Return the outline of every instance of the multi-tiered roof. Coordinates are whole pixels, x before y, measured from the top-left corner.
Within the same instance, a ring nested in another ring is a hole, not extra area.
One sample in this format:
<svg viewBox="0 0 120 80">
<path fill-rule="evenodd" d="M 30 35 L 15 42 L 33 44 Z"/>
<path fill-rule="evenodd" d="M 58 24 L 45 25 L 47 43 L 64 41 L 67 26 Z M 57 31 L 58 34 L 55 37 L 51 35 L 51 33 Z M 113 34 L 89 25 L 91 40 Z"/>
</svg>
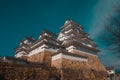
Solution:
<svg viewBox="0 0 120 80">
<path fill-rule="evenodd" d="M 30 45 L 35 42 L 34 38 L 30 37 L 25 37 L 27 38 L 24 38 L 16 49 L 15 54 L 16 57 L 20 57 L 24 55 L 24 56 L 28 54 L 29 53 Z"/>
<path fill-rule="evenodd" d="M 61 29 L 62 29 L 58 37 L 58 41 L 59 39 L 62 43 L 61 46 L 63 46 L 67 49 L 70 49 L 71 46 L 77 49 L 87 51 L 85 52 L 89 52 L 93 51 L 94 54 L 94 52 L 98 52 L 98 50 L 96 48 L 96 46 L 92 40 L 90 39 L 88 34 L 84 32 L 83 31 L 83 27 L 82 29 L 81 25 L 78 24 L 73 22 L 74 21 L 66 21 L 64 25 Z"/>
<path fill-rule="evenodd" d="M 38 40 L 35 41 L 32 37 L 28 37 L 23 40 L 22 41 L 19 46 L 16 50 L 15 55 L 16 53 L 16 58 L 17 56 L 26 55 L 30 55 L 35 54 L 45 49 L 54 50 L 62 49 L 66 50 L 70 50 L 71 48 L 76 49 L 80 51 L 81 51 L 94 54 L 98 52 L 98 49 L 97 51 L 96 46 L 92 40 L 90 39 L 88 34 L 84 32 L 83 33 L 83 29 L 82 26 L 70 20 L 71 21 L 66 21 L 64 25 L 62 26 L 61 31 L 58 37 L 56 34 L 55 34 L 46 30 L 43 31 L 40 35 L 38 39 Z"/>
<path fill-rule="evenodd" d="M 44 30 L 40 35 L 38 40 L 35 42 L 30 46 L 30 55 L 36 53 L 40 52 L 42 50 L 47 49 L 51 50 L 49 49 L 53 50 L 54 48 L 54 50 L 58 48 L 59 46 L 59 42 L 56 40 L 57 36 L 57 35 L 53 33 L 46 30 Z"/>
</svg>

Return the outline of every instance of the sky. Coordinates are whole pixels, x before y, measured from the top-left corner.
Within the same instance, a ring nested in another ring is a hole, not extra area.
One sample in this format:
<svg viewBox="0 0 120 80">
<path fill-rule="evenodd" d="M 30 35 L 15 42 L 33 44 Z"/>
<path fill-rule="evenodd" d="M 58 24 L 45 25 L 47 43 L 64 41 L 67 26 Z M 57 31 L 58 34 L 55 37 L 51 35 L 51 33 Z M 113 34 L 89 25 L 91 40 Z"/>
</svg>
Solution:
<svg viewBox="0 0 120 80">
<path fill-rule="evenodd" d="M 111 53 L 110 52 L 106 50 L 106 43 L 107 45 L 107 46 L 112 44 L 106 42 L 102 42 L 100 36 L 104 35 L 108 35 L 107 33 L 103 34 L 104 30 L 104 28 L 103 26 L 107 16 L 110 14 L 114 14 L 114 8 L 112 8 L 116 5 L 119 5 L 116 3 L 120 2 L 119 0 L 0 0 L 0 55 L 3 56 L 14 56 L 14 52 L 19 43 L 23 38 L 29 36 L 33 36 L 36 40 L 43 29 L 46 29 L 53 32 L 58 34 L 60 31 L 60 27 L 63 26 L 64 22 L 67 20 L 72 20 L 82 25 L 84 29 L 85 32 L 89 33 L 91 38 L 97 43 L 99 49 L 102 50 L 99 54 L 100 59 L 105 66 L 109 66 L 116 65 L 120 64 L 120 60 L 118 56 L 118 55 Z"/>
</svg>

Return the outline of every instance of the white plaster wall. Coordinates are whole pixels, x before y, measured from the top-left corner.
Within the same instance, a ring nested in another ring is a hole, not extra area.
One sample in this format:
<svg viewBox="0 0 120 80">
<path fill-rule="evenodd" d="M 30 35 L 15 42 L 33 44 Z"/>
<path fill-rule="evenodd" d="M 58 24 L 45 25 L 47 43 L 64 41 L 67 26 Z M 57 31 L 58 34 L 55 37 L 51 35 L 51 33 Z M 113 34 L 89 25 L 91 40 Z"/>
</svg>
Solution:
<svg viewBox="0 0 120 80">
<path fill-rule="evenodd" d="M 87 62 L 88 60 L 89 59 L 77 57 L 73 56 L 67 55 L 60 53 L 52 57 L 52 60 L 56 60 L 62 58 L 72 60 L 78 61 L 82 61 Z"/>
<path fill-rule="evenodd" d="M 26 52 L 22 51 L 18 53 L 14 56 L 16 57 L 20 57 L 24 55 L 25 54 L 22 54 Z"/>
<path fill-rule="evenodd" d="M 97 55 L 90 53 L 85 52 L 78 49 L 74 46 L 73 45 L 65 49 L 69 50 L 67 51 L 70 52 L 76 51 L 82 53 L 89 55 L 96 56 L 97 56 Z"/>
<path fill-rule="evenodd" d="M 38 54 L 40 52 L 45 50 L 49 51 L 56 52 L 57 50 L 51 48 L 47 49 L 43 47 L 49 47 L 47 45 L 43 44 L 43 45 L 31 51 L 28 56 L 35 55 L 33 54 Z"/>
</svg>

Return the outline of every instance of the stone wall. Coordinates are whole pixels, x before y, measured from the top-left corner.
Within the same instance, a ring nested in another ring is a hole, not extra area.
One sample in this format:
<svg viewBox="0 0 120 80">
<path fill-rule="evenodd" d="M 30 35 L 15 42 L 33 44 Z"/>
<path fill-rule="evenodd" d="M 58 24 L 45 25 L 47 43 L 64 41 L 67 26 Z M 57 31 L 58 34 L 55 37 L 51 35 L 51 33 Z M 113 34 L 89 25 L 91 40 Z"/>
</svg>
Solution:
<svg viewBox="0 0 120 80">
<path fill-rule="evenodd" d="M 88 57 L 88 64 L 93 68 L 97 70 L 102 70 L 106 71 L 105 67 L 104 67 L 100 61 L 98 56 L 97 55 L 95 56 L 91 55 L 87 55 L 91 53 L 86 54 L 78 51 L 76 50 L 74 50 L 70 52 L 73 52 L 71 53 L 77 54 Z"/>
<path fill-rule="evenodd" d="M 43 51 L 41 52 L 40 52 L 36 54 L 32 55 L 28 57 L 27 61 L 32 62 L 42 63 L 43 61 L 44 55 L 44 51 Z"/>
<path fill-rule="evenodd" d="M 44 54 L 43 62 L 46 66 L 47 64 L 50 68 L 51 64 L 51 61 L 52 57 L 51 56 L 54 52 L 46 50 L 45 49 Z"/>
<path fill-rule="evenodd" d="M 37 64 L 37 66 L 33 65 L 34 66 L 30 65 L 23 65 L 9 64 L 0 64 L 0 80 L 60 80 L 60 76 L 59 71 L 55 68 L 50 67 L 50 68 L 47 67 L 43 65 L 38 66 Z"/>
<path fill-rule="evenodd" d="M 52 66 L 53 66 L 59 69 L 61 74 L 61 80 L 105 80 L 107 77 L 107 73 L 105 68 L 101 63 L 99 60 L 98 56 L 96 55 L 97 56 L 85 54 L 78 51 L 72 51 L 73 54 L 77 54 L 88 57 L 88 62 L 78 61 L 67 59 L 63 58 L 54 60 L 52 62 Z"/>
<path fill-rule="evenodd" d="M 97 68 L 94 68 L 91 66 L 92 65 L 86 62 L 81 62 L 77 61 L 77 62 L 72 60 L 64 59 L 62 59 L 62 67 L 61 71 L 62 71 L 61 75 L 63 79 L 64 80 L 68 80 L 66 79 L 73 80 L 81 79 L 84 80 L 104 80 L 107 76 L 107 74 L 105 70 L 104 71 L 104 67 L 103 70 L 100 65 L 97 70 Z M 94 65 L 94 66 L 98 66 L 96 65 L 98 64 Z M 101 69 L 99 69 L 100 66 Z"/>
<path fill-rule="evenodd" d="M 54 67 L 58 68 L 56 69 L 61 69 L 62 67 L 62 59 L 58 59 L 56 60 L 52 60 L 51 66 Z"/>
<path fill-rule="evenodd" d="M 45 50 L 37 54 L 31 55 L 33 56 L 28 57 L 28 61 L 33 62 L 41 63 L 47 67 L 48 69 L 46 71 L 42 71 L 45 69 L 43 67 L 41 72 L 37 72 L 41 74 L 36 74 L 37 69 L 39 71 L 40 68 L 34 69 L 33 70 L 34 73 L 35 71 L 35 75 L 34 76 L 38 75 L 42 77 L 40 80 L 53 80 L 48 78 L 50 71 L 49 73 L 49 69 L 52 70 L 51 68 L 54 67 L 54 69 L 57 68 L 57 70 L 59 73 L 60 74 L 59 77 L 60 80 L 105 80 L 107 76 L 107 74 L 106 70 L 99 60 L 98 56 L 96 54 L 96 56 L 85 54 L 81 52 L 75 50 L 71 51 L 73 54 L 77 54 L 88 57 L 88 61 L 87 62 L 79 61 L 72 60 L 63 58 L 61 58 L 54 60 L 50 59 L 53 58 L 50 56 L 54 53 L 51 51 Z M 27 67 L 29 68 L 23 68 L 23 73 L 27 69 L 32 69 L 32 68 Z M 18 70 L 18 72 L 20 75 L 21 73 L 24 74 L 21 72 L 19 73 L 22 69 L 18 68 L 16 68 L 21 70 Z M 56 77 L 56 74 L 59 74 L 57 73 L 52 75 L 54 77 Z M 31 72 L 28 71 L 28 73 L 31 73 L 30 75 L 32 75 L 32 73 Z M 35 78 L 38 80 L 40 79 Z M 28 75 L 27 75 L 28 77 L 30 76 Z M 10 70 L 9 68 L 8 71 Z M 10 76 L 12 76 L 11 74 Z M 24 80 L 23 78 L 22 80 Z M 42 79 L 43 78 L 45 79 Z"/>
<path fill-rule="evenodd" d="M 32 55 L 28 57 L 28 61 L 31 62 L 40 63 L 45 64 L 49 66 L 51 66 L 51 55 L 54 53 L 52 51 L 44 50 L 42 52 Z"/>
</svg>

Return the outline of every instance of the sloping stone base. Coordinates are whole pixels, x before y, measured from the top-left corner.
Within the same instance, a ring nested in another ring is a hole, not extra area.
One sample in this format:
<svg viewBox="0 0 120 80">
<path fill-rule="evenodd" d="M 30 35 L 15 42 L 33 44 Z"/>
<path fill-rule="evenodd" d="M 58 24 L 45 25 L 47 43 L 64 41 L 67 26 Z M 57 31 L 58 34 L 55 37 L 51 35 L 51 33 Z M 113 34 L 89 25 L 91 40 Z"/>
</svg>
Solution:
<svg viewBox="0 0 120 80">
<path fill-rule="evenodd" d="M 55 68 L 49 67 L 49 68 L 43 65 L 38 65 L 40 66 L 36 65 L 24 65 L 12 64 L 4 63 L 0 63 L 0 80 L 60 80 L 60 76 L 59 71 Z"/>
<path fill-rule="evenodd" d="M 106 70 L 105 71 L 103 67 L 103 69 L 101 68 L 93 68 L 90 64 L 82 62 L 77 62 L 69 60 L 63 59 L 62 58 L 63 63 L 62 61 L 61 75 L 62 77 L 60 78 L 64 78 L 61 80 L 102 80 L 106 79 L 107 75 Z M 101 67 L 100 65 L 99 67 Z"/>
</svg>

